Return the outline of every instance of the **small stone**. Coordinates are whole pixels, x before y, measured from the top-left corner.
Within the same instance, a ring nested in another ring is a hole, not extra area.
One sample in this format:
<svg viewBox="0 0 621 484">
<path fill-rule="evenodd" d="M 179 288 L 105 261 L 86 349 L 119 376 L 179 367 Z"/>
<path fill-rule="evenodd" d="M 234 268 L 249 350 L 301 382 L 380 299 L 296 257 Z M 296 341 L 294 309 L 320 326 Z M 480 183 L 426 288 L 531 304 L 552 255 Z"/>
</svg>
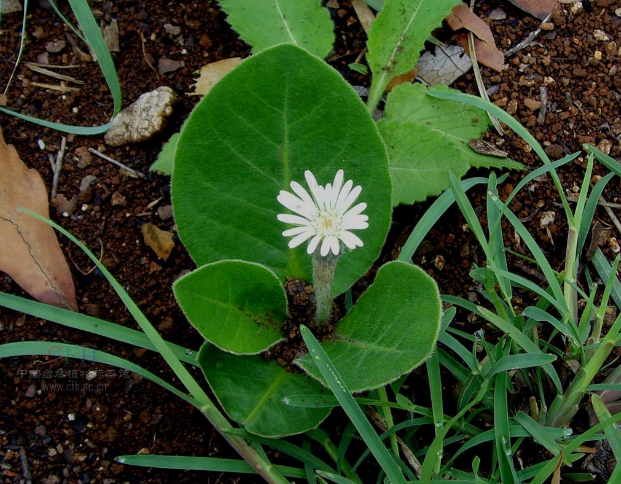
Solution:
<svg viewBox="0 0 621 484">
<path fill-rule="evenodd" d="M 56 210 L 57 217 L 68 217 L 76 210 L 78 202 L 78 198 L 75 194 L 71 199 L 67 199 L 64 194 L 57 194 L 53 202 Z"/>
<path fill-rule="evenodd" d="M 167 220 L 173 217 L 173 209 L 172 205 L 166 205 L 158 208 L 157 213 L 161 220 Z"/>
<path fill-rule="evenodd" d="M 506 18 L 506 14 L 504 10 L 500 8 L 496 8 L 490 12 L 488 16 L 490 20 L 494 20 L 498 21 L 507 19 Z"/>
<path fill-rule="evenodd" d="M 212 41 L 208 34 L 204 33 L 199 39 L 199 44 L 202 48 L 207 49 L 211 48 L 212 42 Z"/>
<path fill-rule="evenodd" d="M 508 104 L 506 110 L 508 114 L 515 115 L 517 111 L 518 105 L 518 101 L 514 99 L 515 100 L 511 100 Z"/>
<path fill-rule="evenodd" d="M 166 317 L 162 322 L 158 324 L 158 328 L 162 333 L 169 334 L 173 328 L 174 326 L 174 322 L 172 318 Z"/>
<path fill-rule="evenodd" d="M 177 97 L 172 89 L 163 86 L 142 95 L 133 103 L 118 114 L 114 119 L 110 128 L 105 135 L 105 142 L 113 147 L 147 140 L 164 129 L 167 119 L 173 112 L 173 105 Z"/>
<path fill-rule="evenodd" d="M 445 264 L 445 260 L 443 256 L 441 255 L 437 255 L 434 259 L 434 261 L 433 262 L 436 268 L 441 271 L 444 268 Z"/>
<path fill-rule="evenodd" d="M 545 22 L 547 23 L 542 23 L 540 28 L 544 31 L 550 31 L 554 30 L 555 26 L 554 24 L 550 22 Z"/>
<path fill-rule="evenodd" d="M 48 52 L 44 52 L 42 53 L 37 55 L 37 62 L 41 64 L 45 64 L 45 65 L 49 64 L 49 56 Z"/>
<path fill-rule="evenodd" d="M 615 14 L 617 17 L 621 17 L 621 7 L 615 10 Z"/>
<path fill-rule="evenodd" d="M 77 148 L 74 153 L 74 158 L 76 159 L 78 167 L 82 169 L 86 168 L 92 163 L 93 159 L 93 155 L 89 152 L 87 148 L 82 146 Z"/>
<path fill-rule="evenodd" d="M 583 7 L 582 2 L 572 2 L 570 6 L 570 12 L 572 15 L 576 15 L 581 12 L 583 11 Z"/>
<path fill-rule="evenodd" d="M 172 36 L 176 36 L 180 34 L 181 30 L 180 26 L 175 26 L 171 24 L 168 23 L 163 25 L 164 29 L 168 34 Z"/>
<path fill-rule="evenodd" d="M 507 97 L 504 97 L 494 102 L 495 105 L 502 108 L 506 106 L 508 104 L 508 100 L 509 101 Z"/>
<path fill-rule="evenodd" d="M 541 102 L 533 99 L 528 98 L 524 98 L 524 105 L 529 109 L 533 111 L 537 110 L 541 108 Z"/>
<path fill-rule="evenodd" d="M 553 211 L 546 211 L 542 213 L 539 225 L 542 229 L 547 227 L 552 223 L 554 222 L 555 218 L 555 212 Z"/>
<path fill-rule="evenodd" d="M 160 58 L 158 62 L 158 71 L 160 75 L 166 74 L 167 73 L 176 71 L 185 66 L 185 61 L 179 61 L 173 60 L 166 58 Z"/>
<path fill-rule="evenodd" d="M 563 157 L 564 153 L 563 147 L 557 144 L 552 144 L 545 149 L 545 153 L 552 159 L 554 160 L 559 159 Z"/>
<path fill-rule="evenodd" d="M 596 40 L 603 41 L 609 41 L 610 39 L 610 37 L 603 31 L 598 29 L 596 30 L 595 30 L 593 34 Z"/>
<path fill-rule="evenodd" d="M 605 49 L 606 53 L 613 56 L 618 54 L 617 42 L 613 41 L 606 44 Z"/>
<path fill-rule="evenodd" d="M 86 175 L 81 181 L 80 186 L 80 190 L 81 194 L 85 192 L 90 191 L 91 189 L 92 184 L 97 180 L 97 177 L 93 175 Z"/>
<path fill-rule="evenodd" d="M 35 427 L 35 435 L 39 436 L 40 437 L 45 437 L 47 430 L 45 426 L 43 425 L 39 425 Z"/>
<path fill-rule="evenodd" d="M 607 139 L 602 139 L 597 146 L 598 149 L 603 152 L 607 155 L 610 155 L 613 145 L 612 141 L 611 141 Z"/>
<path fill-rule="evenodd" d="M 112 194 L 111 201 L 111 205 L 114 206 L 118 206 L 123 207 L 127 204 L 125 196 L 123 196 L 120 192 L 116 191 Z"/>
<path fill-rule="evenodd" d="M 580 68 L 574 68 L 573 71 L 573 75 L 576 77 L 587 77 L 588 73 L 586 69 Z"/>
<path fill-rule="evenodd" d="M 51 41 L 46 43 L 46 51 L 50 53 L 57 53 L 63 50 L 66 46 L 66 41 L 64 40 L 54 40 L 56 41 Z"/>
</svg>

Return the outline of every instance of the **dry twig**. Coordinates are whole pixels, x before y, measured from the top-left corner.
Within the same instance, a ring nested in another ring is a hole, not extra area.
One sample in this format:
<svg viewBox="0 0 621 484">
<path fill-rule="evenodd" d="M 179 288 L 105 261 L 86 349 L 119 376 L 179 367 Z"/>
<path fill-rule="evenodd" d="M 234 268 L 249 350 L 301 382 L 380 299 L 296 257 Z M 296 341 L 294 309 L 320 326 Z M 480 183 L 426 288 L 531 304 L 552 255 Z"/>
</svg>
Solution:
<svg viewBox="0 0 621 484">
<path fill-rule="evenodd" d="M 128 172 L 128 173 L 132 174 L 137 177 L 142 178 L 147 178 L 144 174 L 125 165 L 98 151 L 92 148 L 88 148 L 88 151 L 100 157 L 105 160 L 110 162 L 122 168 Z"/>
</svg>

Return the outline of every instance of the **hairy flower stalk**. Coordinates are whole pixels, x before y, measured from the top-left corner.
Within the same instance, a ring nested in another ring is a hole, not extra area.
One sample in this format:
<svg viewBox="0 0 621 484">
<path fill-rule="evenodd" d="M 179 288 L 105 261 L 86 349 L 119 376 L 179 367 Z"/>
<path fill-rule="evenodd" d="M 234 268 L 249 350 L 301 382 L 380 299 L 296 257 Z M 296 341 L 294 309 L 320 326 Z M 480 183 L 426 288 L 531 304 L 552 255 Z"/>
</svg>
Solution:
<svg viewBox="0 0 621 484">
<path fill-rule="evenodd" d="M 282 189 L 277 198 L 282 205 L 296 214 L 278 214 L 278 220 L 296 226 L 283 232 L 283 236 L 292 238 L 288 244 L 290 248 L 295 248 L 310 239 L 306 252 L 313 257 L 313 275 L 317 308 L 315 322 L 319 324 L 326 324 L 330 319 L 332 307 L 332 285 L 338 259 L 342 251 L 341 243 L 351 250 L 363 246 L 362 240 L 350 230 L 362 230 L 368 228 L 368 216 L 361 213 L 366 209 L 367 203 L 360 203 L 352 207 L 353 203 L 357 200 L 362 190 L 361 186 L 354 187 L 352 179 L 344 182 L 344 172 L 340 169 L 336 174 L 333 182 L 323 186 L 319 185 L 310 170 L 305 172 L 305 178 L 311 194 L 297 182 L 292 181 L 290 186 L 295 195 Z"/>
</svg>

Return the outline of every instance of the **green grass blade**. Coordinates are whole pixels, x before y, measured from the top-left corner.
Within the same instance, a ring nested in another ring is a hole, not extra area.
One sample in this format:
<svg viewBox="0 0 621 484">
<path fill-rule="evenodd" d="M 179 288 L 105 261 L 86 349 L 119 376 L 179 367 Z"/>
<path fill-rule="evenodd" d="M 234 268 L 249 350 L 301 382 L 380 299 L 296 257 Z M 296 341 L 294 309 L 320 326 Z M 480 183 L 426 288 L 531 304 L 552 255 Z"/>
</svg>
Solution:
<svg viewBox="0 0 621 484">
<path fill-rule="evenodd" d="M 501 221 L 501 213 L 500 208 L 493 202 L 499 198 L 495 174 L 491 173 L 489 180 L 486 204 L 487 208 L 489 243 L 490 252 L 493 258 L 494 263 L 504 270 L 508 270 L 506 255 L 504 248 L 504 244 Z M 505 301 L 511 301 L 512 294 L 510 281 L 503 277 L 497 277 L 497 281 Z"/>
<path fill-rule="evenodd" d="M 328 386 L 335 396 L 382 468 L 393 484 L 406 484 L 405 478 L 388 450 L 384 445 L 347 388 L 336 369 L 315 337 L 303 324 L 300 328 L 302 336 L 308 349 Z"/>
<path fill-rule="evenodd" d="M 503 357 L 496 362 L 485 376 L 489 377 L 498 373 L 514 370 L 541 366 L 543 365 L 550 364 L 558 359 L 554 355 L 540 354 L 521 354 L 517 355 L 511 355 Z"/>
<path fill-rule="evenodd" d="M 0 293 L 0 305 L 13 310 L 72 328 L 103 336 L 118 341 L 154 351 L 156 351 L 154 346 L 144 333 L 110 322 L 72 311 L 52 306 L 5 293 Z M 181 360 L 196 366 L 197 352 L 185 348 L 172 343 L 168 343 L 175 355 Z"/>
<path fill-rule="evenodd" d="M 617 462 L 621 462 L 621 430 L 616 425 L 612 425 L 604 428 L 604 432 L 612 450 Z M 593 408 L 597 417 L 600 422 L 605 420 L 611 417 L 611 414 L 606 405 L 598 395 L 594 394 L 590 396 Z M 612 480 L 609 482 L 618 482 L 613 480 Z"/>
<path fill-rule="evenodd" d="M 57 342 L 35 341 L 28 341 L 24 342 L 17 342 L 0 345 L 0 358 L 14 357 L 19 356 L 43 356 L 57 358 L 85 359 L 91 355 L 93 359 L 93 363 L 110 365 L 135 373 L 153 382 L 169 391 L 190 404 L 200 409 L 200 405 L 195 399 L 180 391 L 159 377 L 139 366 L 127 360 L 105 352 L 80 346 Z"/>
<path fill-rule="evenodd" d="M 457 178 L 452 172 L 449 172 L 449 182 L 456 201 L 470 228 L 477 239 L 486 256 L 487 260 L 493 260 L 493 259 L 490 253 L 488 241 L 482 227 L 470 202 L 467 198 Z"/>
<path fill-rule="evenodd" d="M 471 370 L 467 368 L 462 365 L 454 358 L 441 348 L 437 349 L 439 356 L 440 360 L 440 364 L 446 368 L 459 382 L 463 384 L 471 374 Z"/>
<path fill-rule="evenodd" d="M 427 235 L 430 229 L 436 224 L 439 219 L 456 200 L 451 190 L 447 190 L 434 202 L 419 221 L 408 238 L 402 249 L 398 259 L 410 263 L 416 251 Z M 460 184 L 464 192 L 477 185 L 488 183 L 486 178 L 477 177 L 460 181 Z"/>
<path fill-rule="evenodd" d="M 553 454 L 559 454 L 562 450 L 561 446 L 548 434 L 543 426 L 526 414 L 522 412 L 518 412 L 515 417 L 515 419 L 535 440 Z"/>
<path fill-rule="evenodd" d="M 615 175 L 614 173 L 610 173 L 599 180 L 590 192 L 584 211 L 579 230 L 579 235 L 578 239 L 577 252 L 579 254 L 581 253 L 591 228 L 591 226 L 599 200 L 607 184 Z"/>
<path fill-rule="evenodd" d="M 442 382 L 440 369 L 439 356 L 436 350 L 427 360 L 426 365 L 430 392 L 434 423 L 434 428 L 436 437 L 442 432 L 444 421 L 443 399 L 442 390 Z M 435 471 L 439 472 L 441 464 L 441 459 L 438 459 Z M 439 453 L 443 453 L 443 445 L 440 443 Z"/>
<path fill-rule="evenodd" d="M 607 281 L 609 279 L 612 269 L 611 265 L 599 247 L 591 260 L 598 274 L 603 281 Z M 621 309 L 621 283 L 615 276 L 613 284 L 612 282 L 611 296 L 618 308 Z"/>
<path fill-rule="evenodd" d="M 485 308 L 479 307 L 479 310 L 484 318 L 497 327 L 497 328 L 506 333 L 527 353 L 532 354 L 544 354 L 535 343 L 511 324 Z M 563 392 L 563 387 L 556 371 L 551 364 L 547 364 L 542 366 L 542 367 L 550 377 L 556 388 L 559 394 Z"/>
<path fill-rule="evenodd" d="M 309 484 L 317 484 L 318 479 L 316 477 L 313 467 L 307 464 L 304 464 L 304 468 L 305 476 Z M 312 453 L 312 449 L 310 441 L 304 439 L 302 444 L 303 448 L 306 452 Z"/>
<path fill-rule="evenodd" d="M 501 210 L 509 222 L 515 229 L 534 257 L 539 267 L 545 276 L 556 300 L 561 304 L 566 306 L 563 291 L 557 279 L 556 273 L 552 268 L 547 258 L 529 231 L 514 213 L 504 204 L 498 200 L 496 203 L 502 205 Z"/>
<path fill-rule="evenodd" d="M 86 43 L 88 42 L 80 30 L 74 26 L 72 22 L 65 16 L 63 12 L 59 9 L 55 0 L 47 0 L 54 11 L 74 34 L 81 40 Z"/>
<path fill-rule="evenodd" d="M 245 461 L 236 459 L 227 459 L 207 457 L 173 456 L 167 455 L 121 455 L 116 458 L 116 461 L 123 464 L 141 467 L 149 467 L 162 469 L 207 471 L 214 472 L 225 472 L 249 474 L 256 474 L 250 465 Z M 305 479 L 306 476 L 303 470 L 292 467 L 284 466 L 276 466 L 284 476 L 288 477 Z"/>
<path fill-rule="evenodd" d="M 617 175 L 621 177 L 621 166 L 618 161 L 601 151 L 597 148 L 589 144 L 585 144 L 584 149 L 593 154 L 598 161 L 611 171 Z"/>
<path fill-rule="evenodd" d="M 342 476 L 336 474 L 318 470 L 317 473 L 320 476 L 328 480 L 337 484 L 356 484 L 355 482 Z"/>
</svg>

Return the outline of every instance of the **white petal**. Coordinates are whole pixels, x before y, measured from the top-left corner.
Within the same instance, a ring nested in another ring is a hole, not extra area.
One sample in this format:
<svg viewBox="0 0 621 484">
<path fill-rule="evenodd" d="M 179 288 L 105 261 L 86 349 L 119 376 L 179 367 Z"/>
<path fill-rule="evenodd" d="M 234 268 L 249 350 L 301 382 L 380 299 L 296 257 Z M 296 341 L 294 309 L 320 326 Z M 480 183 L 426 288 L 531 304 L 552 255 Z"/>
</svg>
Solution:
<svg viewBox="0 0 621 484">
<path fill-rule="evenodd" d="M 310 194 L 298 183 L 294 181 L 293 180 L 290 184 L 292 190 L 306 203 L 310 205 L 315 206 L 315 204 Z"/>
<path fill-rule="evenodd" d="M 348 180 L 343 186 L 338 196 L 335 207 L 338 212 L 338 207 L 339 207 L 350 192 L 353 186 L 353 182 L 352 180 Z M 344 211 L 343 212 L 339 212 L 339 213 L 343 213 Z"/>
<path fill-rule="evenodd" d="M 330 251 L 330 242 L 329 238 L 325 238 L 321 246 L 320 253 L 323 257 L 327 256 Z"/>
<path fill-rule="evenodd" d="M 300 227 L 296 227 L 283 231 L 282 234 L 285 237 L 295 236 L 308 231 L 312 234 L 314 234 L 314 230 L 309 226 L 298 226 Z"/>
<path fill-rule="evenodd" d="M 319 186 L 313 174 L 309 170 L 305 170 L 305 176 L 306 180 L 316 204 L 319 209 L 322 210 L 324 209 L 323 198 L 323 190 L 321 186 Z"/>
<path fill-rule="evenodd" d="M 368 223 L 365 219 L 360 216 L 356 218 L 348 219 L 343 222 L 342 226 L 341 226 L 343 230 L 362 230 L 368 228 Z"/>
<path fill-rule="evenodd" d="M 331 247 L 333 255 L 339 255 L 340 251 L 340 247 L 338 238 L 333 236 L 332 235 L 329 239 L 331 243 Z"/>
<path fill-rule="evenodd" d="M 347 231 L 343 231 L 339 236 L 340 239 L 348 248 L 353 250 L 357 247 L 362 247 L 363 243 L 361 239 L 352 233 Z"/>
<path fill-rule="evenodd" d="M 307 248 L 307 252 L 309 255 L 314 253 L 322 237 L 319 235 L 315 235 L 315 236 L 310 242 Z"/>
<path fill-rule="evenodd" d="M 312 231 L 308 231 L 298 235 L 291 240 L 288 244 L 290 248 L 294 248 L 300 245 L 307 240 L 313 235 Z"/>
<path fill-rule="evenodd" d="M 331 197 L 330 208 L 333 209 L 336 207 L 336 203 L 342 186 L 344 176 L 344 172 L 342 169 L 337 171 L 333 184 L 333 189 Z"/>
<path fill-rule="evenodd" d="M 307 219 L 299 216 L 288 214 L 278 214 L 277 219 L 282 222 L 291 224 L 309 226 L 311 222 Z"/>
<path fill-rule="evenodd" d="M 309 218 L 314 216 L 316 211 L 314 205 L 306 203 L 301 199 L 290 193 L 286 191 L 281 191 L 277 198 L 278 202 L 290 210 L 304 217 Z"/>
<path fill-rule="evenodd" d="M 367 207 L 367 203 L 359 203 L 345 213 L 343 216 L 346 220 L 349 217 L 357 216 L 361 214 Z"/>
<path fill-rule="evenodd" d="M 362 190 L 362 186 L 355 186 L 344 200 L 339 200 L 339 203 L 336 208 L 339 213 L 345 213 L 349 207 L 353 204 L 360 194 Z"/>
</svg>

